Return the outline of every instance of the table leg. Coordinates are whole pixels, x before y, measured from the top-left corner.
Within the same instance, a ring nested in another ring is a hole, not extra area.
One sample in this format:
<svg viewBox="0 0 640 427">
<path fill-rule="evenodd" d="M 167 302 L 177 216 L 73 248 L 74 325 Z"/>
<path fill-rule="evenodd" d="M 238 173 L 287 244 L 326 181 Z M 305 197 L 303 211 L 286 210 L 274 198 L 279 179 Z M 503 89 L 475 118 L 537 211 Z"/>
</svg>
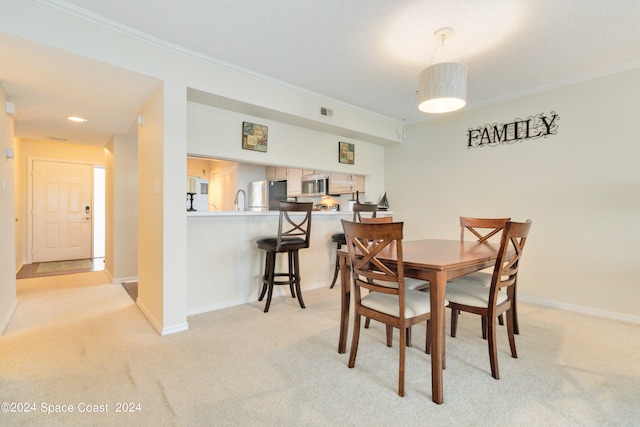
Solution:
<svg viewBox="0 0 640 427">
<path fill-rule="evenodd" d="M 444 339 L 445 317 L 445 311 L 444 304 L 446 289 L 446 282 L 447 278 L 445 272 L 437 272 L 431 281 L 430 292 L 431 316 L 431 328 L 432 347 L 431 356 L 432 378 L 432 401 L 439 404 L 443 402 L 443 379 L 442 375 L 443 371 Z"/>
<path fill-rule="evenodd" d="M 343 255 L 338 255 L 339 259 L 341 283 L 341 306 L 340 329 L 340 334 L 338 346 L 338 353 L 342 354 L 346 352 L 346 347 L 348 331 L 350 303 L 350 286 L 349 267 L 347 261 L 347 257 Z"/>
</svg>

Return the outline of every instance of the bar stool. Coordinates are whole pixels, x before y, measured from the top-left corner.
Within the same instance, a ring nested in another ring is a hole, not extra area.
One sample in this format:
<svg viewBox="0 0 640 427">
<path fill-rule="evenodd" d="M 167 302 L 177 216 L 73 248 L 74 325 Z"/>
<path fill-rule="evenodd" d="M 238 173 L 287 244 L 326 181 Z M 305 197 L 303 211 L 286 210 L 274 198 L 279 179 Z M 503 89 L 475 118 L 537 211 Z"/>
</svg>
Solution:
<svg viewBox="0 0 640 427">
<path fill-rule="evenodd" d="M 297 297 L 301 307 L 305 308 L 300 289 L 299 250 L 310 247 L 311 215 L 313 203 L 279 202 L 279 217 L 278 234 L 274 237 L 267 237 L 257 240 L 257 247 L 266 251 L 265 269 L 262 279 L 262 288 L 259 301 L 262 301 L 267 292 L 267 299 L 264 312 L 268 312 L 272 298 L 274 285 L 288 285 L 293 298 Z M 288 253 L 288 272 L 276 272 L 276 253 Z M 276 280 L 280 277 L 286 277 L 286 279 Z"/>
<path fill-rule="evenodd" d="M 353 207 L 353 222 L 359 222 L 361 218 L 361 213 L 363 212 L 372 213 L 372 218 L 376 218 L 377 209 L 377 205 L 373 204 L 367 204 L 355 203 Z M 331 236 L 332 241 L 337 244 L 336 250 L 341 249 L 342 245 L 346 245 L 346 239 L 344 233 L 336 233 Z M 340 270 L 339 265 L 339 259 L 336 253 L 336 257 L 334 275 L 330 288 L 333 288 L 335 284 Z"/>
</svg>

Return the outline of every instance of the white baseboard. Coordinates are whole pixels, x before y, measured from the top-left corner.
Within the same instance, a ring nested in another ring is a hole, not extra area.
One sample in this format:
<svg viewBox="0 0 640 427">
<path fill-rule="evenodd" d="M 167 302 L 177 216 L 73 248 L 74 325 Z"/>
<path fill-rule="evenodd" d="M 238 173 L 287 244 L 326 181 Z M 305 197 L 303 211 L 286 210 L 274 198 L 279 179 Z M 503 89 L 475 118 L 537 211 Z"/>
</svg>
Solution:
<svg viewBox="0 0 640 427">
<path fill-rule="evenodd" d="M 138 297 L 136 304 L 157 332 L 162 336 L 175 333 L 186 331 L 188 330 L 188 323 L 186 322 L 171 326 L 167 327 L 163 327 L 160 322 L 156 319 L 146 307 L 142 301 Z"/>
<path fill-rule="evenodd" d="M 196 315 L 219 310 L 257 301 L 259 296 L 255 294 L 250 297 L 235 300 L 225 301 L 218 303 L 202 306 L 194 307 L 187 310 L 187 316 Z M 315 289 L 328 286 L 326 282 L 321 282 L 302 287 L 302 291 Z M 288 287 L 274 287 L 274 297 L 281 296 L 288 293 Z"/>
<path fill-rule="evenodd" d="M 113 284 L 115 284 L 113 280 L 113 278 L 111 272 L 105 268 L 103 271 L 107 277 L 108 281 Z"/>
<path fill-rule="evenodd" d="M 13 303 L 4 319 L 2 319 L 2 323 L 0 325 L 0 335 L 3 335 L 11 319 L 14 314 L 18 304 L 17 298 L 14 298 L 14 299 Z"/>
<path fill-rule="evenodd" d="M 162 330 L 161 334 L 162 336 L 171 334 L 176 333 L 187 331 L 189 330 L 188 324 L 187 322 L 183 322 L 183 323 L 175 325 L 168 327 L 163 327 Z"/>
<path fill-rule="evenodd" d="M 581 306 L 554 301 L 518 294 L 517 298 L 521 301 L 539 305 L 571 311 L 595 316 L 617 320 L 636 324 L 640 324 L 640 317 L 612 312 L 604 310 Z"/>
<path fill-rule="evenodd" d="M 210 312 L 232 307 L 256 301 L 257 297 L 252 298 L 243 298 L 243 299 L 227 301 L 219 303 L 202 306 L 195 307 L 187 310 L 187 316 L 195 315 Z"/>
</svg>

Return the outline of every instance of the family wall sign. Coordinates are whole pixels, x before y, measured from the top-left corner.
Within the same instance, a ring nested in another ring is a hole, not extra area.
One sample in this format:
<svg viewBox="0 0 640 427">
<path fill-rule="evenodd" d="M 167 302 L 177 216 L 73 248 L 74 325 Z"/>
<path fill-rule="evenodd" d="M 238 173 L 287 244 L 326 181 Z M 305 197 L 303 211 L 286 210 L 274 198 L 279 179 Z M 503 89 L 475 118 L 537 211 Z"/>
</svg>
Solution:
<svg viewBox="0 0 640 427">
<path fill-rule="evenodd" d="M 550 135 L 556 135 L 558 127 L 557 123 L 559 117 L 554 110 L 547 114 L 542 113 L 525 119 L 516 119 L 512 122 L 504 124 L 488 124 L 474 128 L 468 129 L 468 148 L 474 148 L 486 146 L 495 146 L 503 144 L 512 144 L 519 141 L 531 139 L 544 138 Z"/>
</svg>

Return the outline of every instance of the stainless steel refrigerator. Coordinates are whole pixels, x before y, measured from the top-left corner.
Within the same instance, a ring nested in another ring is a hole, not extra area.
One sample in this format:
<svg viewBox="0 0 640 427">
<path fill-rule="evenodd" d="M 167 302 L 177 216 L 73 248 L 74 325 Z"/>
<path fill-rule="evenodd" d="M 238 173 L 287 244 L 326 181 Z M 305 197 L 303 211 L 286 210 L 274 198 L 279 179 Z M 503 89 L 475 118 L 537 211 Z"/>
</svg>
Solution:
<svg viewBox="0 0 640 427">
<path fill-rule="evenodd" d="M 287 185 L 286 181 L 256 181 L 249 183 L 248 192 L 248 210 L 254 211 L 279 210 L 279 201 L 287 201 Z"/>
</svg>

